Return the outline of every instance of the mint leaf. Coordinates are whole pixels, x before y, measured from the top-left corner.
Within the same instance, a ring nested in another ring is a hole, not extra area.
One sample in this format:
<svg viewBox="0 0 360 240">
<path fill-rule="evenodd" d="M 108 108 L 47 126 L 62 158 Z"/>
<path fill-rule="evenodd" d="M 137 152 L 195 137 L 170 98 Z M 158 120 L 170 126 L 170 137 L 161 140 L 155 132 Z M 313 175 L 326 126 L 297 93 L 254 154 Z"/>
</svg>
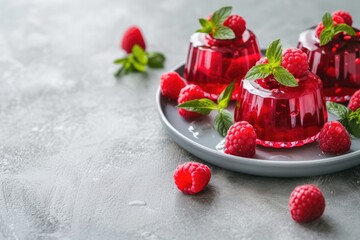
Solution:
<svg viewBox="0 0 360 240">
<path fill-rule="evenodd" d="M 125 68 L 126 67 L 122 66 L 117 70 L 119 71 L 115 72 L 114 76 L 118 78 L 119 78 L 124 75 L 125 75 Z"/>
<path fill-rule="evenodd" d="M 298 83 L 295 78 L 288 70 L 281 66 L 280 66 L 273 68 L 273 72 L 274 78 L 281 84 L 290 87 L 294 87 L 298 86 Z"/>
<path fill-rule="evenodd" d="M 228 111 L 224 109 L 217 114 L 214 120 L 214 127 L 219 134 L 224 137 L 225 137 L 228 131 L 228 130 L 233 123 L 234 122 L 233 117 L 233 115 Z"/>
<path fill-rule="evenodd" d="M 215 27 L 219 27 L 222 26 L 223 22 L 230 16 L 232 9 L 232 7 L 228 6 L 224 7 L 222 7 L 222 8 L 214 12 L 210 20 Z"/>
<path fill-rule="evenodd" d="M 320 37 L 320 44 L 321 46 L 325 45 L 329 42 L 330 42 L 334 35 L 335 35 L 334 32 L 334 28 L 326 28 L 321 32 Z"/>
<path fill-rule="evenodd" d="M 127 60 L 128 62 L 128 58 L 127 57 L 123 57 L 125 58 L 122 58 L 114 60 L 114 62 L 112 63 L 117 64 L 122 64 L 126 62 Z"/>
<path fill-rule="evenodd" d="M 234 89 L 235 83 L 236 82 L 233 82 L 227 86 L 221 93 L 218 98 L 217 103 L 218 101 L 218 109 L 220 110 L 226 108 L 227 108 L 228 104 L 231 99 L 232 93 Z"/>
<path fill-rule="evenodd" d="M 203 99 L 192 100 L 188 101 L 177 106 L 178 108 L 182 108 L 186 110 L 199 113 L 205 115 L 209 114 L 212 110 L 216 110 L 217 109 L 217 105 L 212 101 L 206 98 L 201 98 Z"/>
<path fill-rule="evenodd" d="M 360 108 L 355 111 L 350 113 L 348 117 L 348 130 L 352 135 L 356 137 L 360 137 Z"/>
<path fill-rule="evenodd" d="M 264 78 L 268 76 L 272 73 L 271 66 L 268 64 L 260 64 L 252 67 L 247 73 L 245 77 L 245 79 L 249 80 L 253 80 L 260 79 Z"/>
<path fill-rule="evenodd" d="M 148 61 L 148 58 L 146 53 L 140 46 L 136 44 L 136 45 L 133 46 L 132 51 L 133 55 L 138 62 L 139 64 L 146 65 Z"/>
<path fill-rule="evenodd" d="M 215 39 L 224 40 L 229 39 L 233 39 L 235 38 L 235 34 L 234 34 L 233 30 L 228 27 L 224 26 L 221 26 L 217 28 L 213 34 L 213 36 Z"/>
<path fill-rule="evenodd" d="M 132 60 L 132 65 L 135 70 L 139 72 L 145 72 L 146 70 L 146 65 L 142 64 L 144 63 L 139 63 L 134 57 Z"/>
<path fill-rule="evenodd" d="M 282 57 L 282 48 L 281 44 L 280 39 L 276 39 L 278 40 L 273 41 L 268 47 L 266 51 L 266 56 L 268 59 L 270 65 L 272 65 L 272 67 L 280 66 L 281 65 Z"/>
<path fill-rule="evenodd" d="M 352 111 L 344 105 L 333 102 L 327 101 L 326 103 L 327 111 L 328 111 L 333 114 L 337 116 L 342 119 L 343 119 L 347 118 Z"/>
<path fill-rule="evenodd" d="M 328 12 L 327 12 L 323 15 L 322 20 L 323 24 L 325 28 L 327 28 L 333 26 L 333 20 L 331 14 Z"/>
<path fill-rule="evenodd" d="M 356 34 L 356 33 L 352 27 L 346 24 L 339 24 L 335 26 L 334 27 L 334 33 L 335 31 L 334 35 L 337 35 L 339 33 L 345 32 L 349 35 L 351 36 L 355 36 Z"/>
<path fill-rule="evenodd" d="M 147 52 L 148 62 L 149 63 L 147 63 L 150 68 L 162 68 L 164 67 L 164 63 L 166 59 L 164 55 L 162 53 L 156 52 L 149 52 L 148 54 Z"/>
<path fill-rule="evenodd" d="M 212 32 L 213 26 L 212 22 L 206 19 L 201 18 L 200 17 L 199 22 L 202 27 L 202 29 L 197 30 L 197 32 L 210 33 Z"/>
</svg>

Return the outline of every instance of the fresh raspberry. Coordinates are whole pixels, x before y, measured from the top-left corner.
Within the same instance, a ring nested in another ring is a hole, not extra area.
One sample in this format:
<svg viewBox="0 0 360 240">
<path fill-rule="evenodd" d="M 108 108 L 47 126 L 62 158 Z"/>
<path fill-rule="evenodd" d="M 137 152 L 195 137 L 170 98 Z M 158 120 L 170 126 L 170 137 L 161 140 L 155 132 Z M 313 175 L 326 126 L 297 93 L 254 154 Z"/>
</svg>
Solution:
<svg viewBox="0 0 360 240">
<path fill-rule="evenodd" d="M 211 172 L 208 166 L 200 163 L 194 162 L 187 162 L 176 167 L 174 174 L 174 180 L 176 185 L 179 190 L 186 194 L 195 194 L 201 191 L 206 187 L 210 180 L 211 176 Z"/>
<path fill-rule="evenodd" d="M 282 66 L 285 68 L 296 77 L 300 77 L 306 74 L 308 70 L 309 66 L 308 65 L 307 55 L 302 50 L 294 48 L 289 48 L 283 52 L 282 62 Z"/>
<path fill-rule="evenodd" d="M 132 51 L 133 46 L 137 44 L 138 45 L 143 49 L 145 50 L 146 49 L 146 45 L 142 34 L 140 29 L 136 26 L 131 26 L 133 27 L 128 28 L 126 32 L 124 33 L 121 44 L 121 48 L 125 50 L 127 53 L 131 53 Z"/>
<path fill-rule="evenodd" d="M 261 57 L 256 63 L 256 65 L 265 64 L 269 63 L 267 57 Z"/>
<path fill-rule="evenodd" d="M 318 24 L 315 30 L 316 34 L 316 36 L 320 39 L 321 32 L 323 31 L 324 27 L 323 23 L 322 22 Z"/>
<path fill-rule="evenodd" d="M 352 18 L 352 17 L 349 12 L 343 10 L 339 10 L 334 12 L 333 11 L 332 16 L 338 16 L 342 17 L 344 21 L 347 25 L 352 26 L 353 21 Z"/>
<path fill-rule="evenodd" d="M 184 88 L 186 85 L 184 81 L 180 75 L 176 72 L 167 72 L 169 73 L 164 73 L 161 75 L 160 82 L 160 90 L 162 94 L 163 95 L 173 100 L 177 100 L 180 92 L 182 88 Z"/>
<path fill-rule="evenodd" d="M 254 129 L 252 125 L 245 121 L 241 121 L 233 124 L 229 129 L 227 134 L 225 138 L 225 145 L 224 152 L 228 154 L 245 157 L 252 157 L 255 155 L 256 139 L 256 134 Z"/>
<path fill-rule="evenodd" d="M 357 90 L 352 96 L 349 102 L 348 107 L 349 108 L 353 111 L 355 111 L 360 108 L 360 90 Z"/>
<path fill-rule="evenodd" d="M 338 154 L 346 152 L 350 149 L 351 143 L 350 135 L 341 123 L 337 121 L 330 121 L 332 122 L 327 122 L 323 127 L 320 132 L 318 140 L 320 147 L 320 149 L 324 152 L 329 153 L 333 153 Z"/>
<path fill-rule="evenodd" d="M 204 92 L 199 86 L 192 84 L 190 84 L 181 89 L 178 99 L 178 104 L 181 104 L 191 100 L 200 99 L 205 97 L 205 93 Z M 199 118 L 198 117 L 202 116 L 200 113 L 188 111 L 184 109 L 180 108 L 178 108 L 179 115 L 187 119 Z"/>
<path fill-rule="evenodd" d="M 337 15 L 333 15 L 332 18 L 333 20 L 333 24 L 336 25 L 340 24 L 345 23 L 345 21 L 341 16 Z M 318 24 L 315 30 L 316 34 L 316 36 L 320 39 L 321 32 L 323 31 L 324 27 L 324 26 L 322 22 Z"/>
<path fill-rule="evenodd" d="M 234 31 L 236 38 L 242 38 L 242 35 L 243 33 L 246 29 L 246 21 L 239 15 L 232 15 L 228 17 L 223 24 L 223 25 L 228 27 L 232 29 Z"/>
<path fill-rule="evenodd" d="M 311 184 L 307 185 L 297 186 L 292 192 L 289 201 L 289 207 L 291 216 L 293 220 L 300 223 L 303 222 L 307 222 L 315 220 L 322 216 L 325 209 L 325 200 L 323 195 L 319 188 Z"/>
</svg>

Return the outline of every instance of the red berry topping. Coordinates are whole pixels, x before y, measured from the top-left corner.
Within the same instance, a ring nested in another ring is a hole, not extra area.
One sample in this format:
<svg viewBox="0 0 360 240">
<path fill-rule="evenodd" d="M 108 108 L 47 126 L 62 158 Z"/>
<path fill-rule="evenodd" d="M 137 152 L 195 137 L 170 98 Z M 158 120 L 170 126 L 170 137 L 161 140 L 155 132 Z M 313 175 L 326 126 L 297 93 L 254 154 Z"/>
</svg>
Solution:
<svg viewBox="0 0 360 240">
<path fill-rule="evenodd" d="M 204 92 L 199 86 L 192 84 L 190 84 L 181 89 L 178 99 L 178 104 L 181 104 L 191 100 L 200 99 L 205 97 L 205 93 Z M 203 115 L 200 114 L 200 113 L 188 111 L 184 109 L 180 108 L 179 107 L 178 111 L 181 116 L 187 119 L 190 119 L 197 118 Z"/>
<path fill-rule="evenodd" d="M 318 24 L 315 30 L 316 34 L 316 36 L 320 39 L 321 32 L 323 31 L 324 27 L 323 23 L 322 22 Z"/>
<path fill-rule="evenodd" d="M 320 132 L 318 140 L 320 147 L 320 149 L 324 152 L 329 153 L 333 153 L 338 154 L 347 152 L 350 149 L 351 143 L 350 135 L 341 123 L 337 121 L 330 121 L 332 122 L 327 122 L 323 127 Z"/>
<path fill-rule="evenodd" d="M 187 162 L 183 164 L 176 167 L 174 174 L 174 180 L 176 185 L 179 190 L 186 194 L 195 194 L 203 190 L 207 185 L 210 180 L 211 176 L 211 172 L 208 166 L 200 163 L 194 162 Z"/>
<path fill-rule="evenodd" d="M 352 26 L 352 25 L 353 22 L 352 17 L 349 12 L 343 10 L 339 10 L 334 12 L 333 11 L 332 16 L 340 16 L 344 21 L 347 25 Z"/>
<path fill-rule="evenodd" d="M 267 57 L 261 57 L 256 63 L 256 65 L 265 64 L 269 63 Z"/>
<path fill-rule="evenodd" d="M 256 139 L 256 134 L 254 129 L 252 125 L 245 121 L 241 121 L 233 124 L 229 129 L 227 134 L 225 138 L 225 145 L 224 152 L 228 154 L 245 157 L 252 157 L 255 155 Z"/>
<path fill-rule="evenodd" d="M 345 21 L 341 16 L 337 15 L 332 15 L 333 23 L 335 25 L 341 24 L 346 22 Z M 320 23 L 319 23 L 315 30 L 316 34 L 316 35 L 320 40 L 321 33 L 324 28 L 324 26 L 322 22 Z"/>
<path fill-rule="evenodd" d="M 355 111 L 360 108 L 360 89 L 356 91 L 351 98 L 349 102 L 348 107 L 349 108 L 353 111 Z"/>
<path fill-rule="evenodd" d="M 282 66 L 285 68 L 296 77 L 300 77 L 306 74 L 308 70 L 309 66 L 308 65 L 307 55 L 302 50 L 294 48 L 289 48 L 283 52 L 282 62 Z"/>
<path fill-rule="evenodd" d="M 184 88 L 186 85 L 184 81 L 180 75 L 176 72 L 167 72 L 169 73 L 164 73 L 161 75 L 160 82 L 160 90 L 162 94 L 163 95 L 173 100 L 177 100 L 180 92 L 182 88 Z"/>
<path fill-rule="evenodd" d="M 140 30 L 137 26 L 132 26 L 124 33 L 121 44 L 121 48 L 125 50 L 127 53 L 131 53 L 132 51 L 133 46 L 137 44 L 138 45 L 143 49 L 145 50 L 146 49 L 146 45 L 142 34 Z"/>
<path fill-rule="evenodd" d="M 234 31 L 236 38 L 242 38 L 242 35 L 243 33 L 246 29 L 246 21 L 239 15 L 232 15 L 228 17 L 223 24 L 223 25 L 228 27 L 232 29 Z"/>
<path fill-rule="evenodd" d="M 291 194 L 289 201 L 289 207 L 291 216 L 293 220 L 300 223 L 303 222 L 307 222 L 315 220 L 322 216 L 325 209 L 325 200 L 323 195 L 321 191 L 315 185 L 309 184 L 310 185 L 297 186 Z"/>
</svg>

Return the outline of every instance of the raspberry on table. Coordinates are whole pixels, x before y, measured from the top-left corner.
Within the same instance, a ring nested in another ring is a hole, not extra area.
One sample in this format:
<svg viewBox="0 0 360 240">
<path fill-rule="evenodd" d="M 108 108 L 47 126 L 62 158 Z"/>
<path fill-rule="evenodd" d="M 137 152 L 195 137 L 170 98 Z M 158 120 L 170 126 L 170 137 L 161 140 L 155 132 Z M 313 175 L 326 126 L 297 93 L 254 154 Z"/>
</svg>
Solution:
<svg viewBox="0 0 360 240">
<path fill-rule="evenodd" d="M 254 129 L 252 125 L 245 121 L 241 121 L 233 124 L 229 129 L 227 134 L 225 138 L 225 144 L 224 153 L 244 157 L 252 157 L 255 155 L 256 141 L 256 134 Z"/>
<path fill-rule="evenodd" d="M 360 109 L 360 89 L 356 91 L 352 96 L 349 102 L 348 107 L 349 108 L 353 111 L 356 111 L 359 107 Z"/>
<path fill-rule="evenodd" d="M 242 38 L 242 35 L 246 29 L 246 21 L 239 15 L 232 15 L 228 17 L 223 24 L 223 25 L 228 27 L 230 28 L 234 31 L 236 38 Z"/>
<path fill-rule="evenodd" d="M 209 167 L 203 164 L 196 162 L 187 162 L 180 165 L 175 169 L 174 176 L 174 180 L 176 185 L 179 190 L 186 194 L 195 194 L 201 191 L 206 187 L 210 180 L 211 176 L 211 172 Z"/>
<path fill-rule="evenodd" d="M 293 220 L 300 223 L 303 222 L 307 222 L 315 220 L 322 216 L 325 209 L 325 199 L 322 193 L 319 188 L 311 184 L 307 185 L 297 186 L 292 192 L 290 196 L 289 203 L 289 208 L 291 216 Z"/>
<path fill-rule="evenodd" d="M 285 68 L 296 77 L 300 77 L 305 75 L 306 73 L 307 75 L 308 69 L 309 67 L 306 52 L 305 54 L 302 50 L 295 48 L 288 48 L 290 49 L 286 49 L 283 53 L 282 62 L 282 66 Z"/>
<path fill-rule="evenodd" d="M 340 122 L 336 121 L 330 121 L 332 122 L 327 122 L 323 127 L 320 132 L 318 140 L 320 147 L 321 150 L 326 153 L 340 154 L 349 151 L 349 150 L 351 146 L 351 141 L 350 136 L 346 129 L 345 128 Z"/>
<path fill-rule="evenodd" d="M 126 32 L 124 33 L 121 44 L 121 48 L 125 50 L 127 53 L 131 53 L 132 51 L 133 46 L 137 44 L 138 45 L 144 50 L 146 49 L 146 45 L 144 39 L 144 38 L 139 27 L 135 26 L 131 26 L 133 27 L 128 28 Z"/>
<path fill-rule="evenodd" d="M 347 25 L 352 26 L 352 25 L 353 22 L 352 17 L 349 12 L 343 10 L 339 10 L 332 13 L 333 18 L 335 16 L 340 16 L 344 21 Z"/>
<path fill-rule="evenodd" d="M 181 104 L 191 100 L 200 99 L 205 98 L 205 94 L 203 90 L 198 86 L 193 84 L 190 84 L 181 89 L 178 99 L 178 104 Z M 178 108 L 178 112 L 180 116 L 184 117 L 186 119 L 192 119 L 197 118 L 202 116 L 202 114 L 196 112 L 192 112 L 181 108 Z"/>
<path fill-rule="evenodd" d="M 167 97 L 173 100 L 177 100 L 180 92 L 182 88 L 184 88 L 186 85 L 182 77 L 176 72 L 168 72 L 162 74 L 160 80 L 160 90 L 163 96 Z"/>
</svg>

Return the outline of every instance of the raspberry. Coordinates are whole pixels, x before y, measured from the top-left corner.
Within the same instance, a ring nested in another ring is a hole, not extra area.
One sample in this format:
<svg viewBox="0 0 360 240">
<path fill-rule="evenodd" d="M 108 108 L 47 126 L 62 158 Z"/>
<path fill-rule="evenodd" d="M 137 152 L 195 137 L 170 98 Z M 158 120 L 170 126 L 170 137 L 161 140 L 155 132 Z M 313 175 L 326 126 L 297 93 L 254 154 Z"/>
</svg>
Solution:
<svg viewBox="0 0 360 240">
<path fill-rule="evenodd" d="M 324 27 L 323 23 L 322 22 L 318 24 L 315 30 L 316 34 L 316 36 L 320 39 L 321 32 L 323 31 Z"/>
<path fill-rule="evenodd" d="M 282 62 L 282 66 L 285 68 L 296 77 L 300 77 L 306 74 L 308 70 L 309 66 L 308 65 L 307 55 L 302 50 L 294 48 L 289 48 L 283 52 Z"/>
<path fill-rule="evenodd" d="M 332 122 L 327 122 L 323 127 L 320 132 L 318 140 L 320 147 L 320 149 L 324 152 L 329 153 L 333 153 L 337 154 L 347 152 L 350 148 L 351 144 L 351 140 L 349 134 L 342 124 L 340 122 L 336 121 L 330 121 Z"/>
<path fill-rule="evenodd" d="M 360 109 L 360 89 L 356 91 L 351 98 L 349 102 L 348 107 L 349 108 L 353 111 L 356 111 L 359 107 Z"/>
<path fill-rule="evenodd" d="M 181 89 L 178 99 L 178 104 L 182 104 L 183 103 L 191 100 L 200 99 L 205 97 L 205 93 L 204 92 L 199 86 L 192 84 L 190 84 Z M 200 113 L 188 111 L 184 109 L 180 108 L 178 109 L 179 115 L 187 119 L 199 118 L 198 117 L 202 116 Z"/>
<path fill-rule="evenodd" d="M 289 203 L 290 214 L 294 221 L 301 223 L 302 222 L 307 222 L 315 220 L 322 216 L 325 209 L 325 200 L 323 195 L 321 191 L 315 185 L 310 184 L 308 185 L 297 186 L 292 192 L 290 196 Z"/>
<path fill-rule="evenodd" d="M 256 63 L 256 65 L 265 64 L 269 63 L 267 57 L 261 57 Z"/>
<path fill-rule="evenodd" d="M 334 15 L 332 16 L 333 22 L 333 24 L 336 25 L 340 24 L 345 23 L 344 19 L 340 16 L 338 15 Z M 318 24 L 315 30 L 316 34 L 316 35 L 320 40 L 320 37 L 321 33 L 324 28 L 324 26 L 322 22 Z"/>
<path fill-rule="evenodd" d="M 211 176 L 211 172 L 208 166 L 200 163 L 194 162 L 187 162 L 176 167 L 174 174 L 174 180 L 176 185 L 179 190 L 186 194 L 195 194 L 203 190 L 207 185 L 210 180 Z"/>
<path fill-rule="evenodd" d="M 164 73 L 161 75 L 160 82 L 160 90 L 162 94 L 163 95 L 173 100 L 177 100 L 180 92 L 182 88 L 184 88 L 186 85 L 184 81 L 180 75 L 176 72 L 167 72 L 169 73 Z"/>
<path fill-rule="evenodd" d="M 126 32 L 124 33 L 121 44 L 122 49 L 124 49 L 127 53 L 131 53 L 132 51 L 133 46 L 137 44 L 138 45 L 143 49 L 145 50 L 146 49 L 146 45 L 142 34 L 140 30 L 137 26 L 133 26 L 129 28 L 128 28 Z"/>
<path fill-rule="evenodd" d="M 224 152 L 228 154 L 245 157 L 252 157 L 255 155 L 256 139 L 256 134 L 252 125 L 245 121 L 237 122 L 230 127 L 227 134 L 225 138 L 225 145 Z"/>
<path fill-rule="evenodd" d="M 335 16 L 340 16 L 344 21 L 347 25 L 352 26 L 352 25 L 353 22 L 352 17 L 349 12 L 343 10 L 339 10 L 332 13 L 333 18 Z"/>
<path fill-rule="evenodd" d="M 228 27 L 232 29 L 234 31 L 236 38 L 242 38 L 242 35 L 243 33 L 246 29 L 246 21 L 239 15 L 232 15 L 228 17 L 223 24 L 223 25 Z"/>
</svg>

